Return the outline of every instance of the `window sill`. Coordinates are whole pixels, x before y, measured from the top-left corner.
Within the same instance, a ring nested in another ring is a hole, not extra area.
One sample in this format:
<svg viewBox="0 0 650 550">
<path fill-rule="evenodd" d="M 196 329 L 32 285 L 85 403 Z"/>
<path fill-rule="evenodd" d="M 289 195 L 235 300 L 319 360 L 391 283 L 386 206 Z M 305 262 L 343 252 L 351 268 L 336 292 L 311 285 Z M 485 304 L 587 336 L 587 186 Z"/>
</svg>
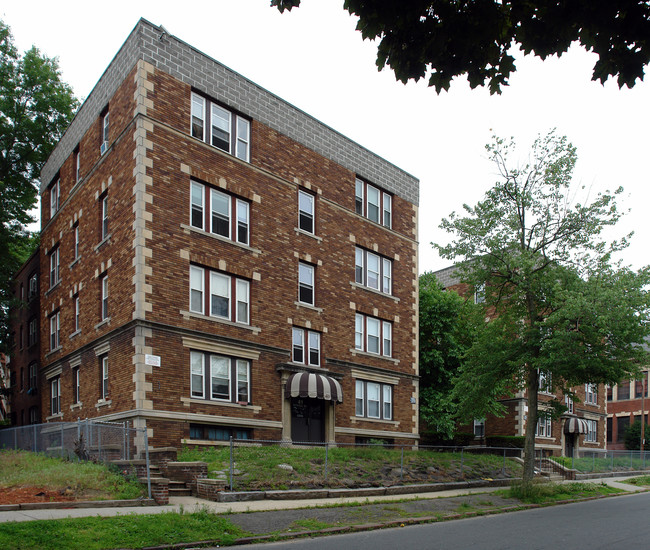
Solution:
<svg viewBox="0 0 650 550">
<path fill-rule="evenodd" d="M 58 346 L 50 351 L 51 352 L 46 353 L 45 356 L 47 358 L 54 354 L 59 352 L 62 348 L 62 346 Z"/>
<path fill-rule="evenodd" d="M 106 237 L 94 247 L 94 251 L 97 252 L 102 246 L 108 242 L 110 243 L 111 238 L 112 234 L 110 232 Z"/>
<path fill-rule="evenodd" d="M 294 226 L 294 230 L 296 234 L 303 235 L 312 238 L 316 240 L 320 243 L 323 239 L 315 234 L 299 228 Z"/>
<path fill-rule="evenodd" d="M 254 248 L 250 246 L 228 238 L 212 233 L 206 231 L 195 227 L 184 224 L 180 224 L 180 227 L 186 232 L 192 232 L 215 239 L 221 242 L 235 246 L 254 253 L 258 255 L 262 253 L 261 250 Z"/>
<path fill-rule="evenodd" d="M 316 307 L 316 306 L 301 302 L 297 301 L 293 303 L 298 307 L 301 307 L 309 309 L 318 312 L 319 314 L 323 312 L 323 308 Z"/>
<path fill-rule="evenodd" d="M 390 357 L 378 354 L 371 353 L 356 349 L 357 348 L 350 348 L 350 352 L 354 355 L 358 355 L 366 357 L 375 358 L 386 360 L 391 362 L 396 365 L 400 363 L 400 360 Z"/>
<path fill-rule="evenodd" d="M 209 400 L 211 399 L 193 398 L 181 397 L 180 400 L 185 406 L 189 406 L 191 404 L 195 404 L 210 405 L 227 407 L 232 408 L 250 410 L 256 413 L 261 412 L 261 406 L 257 406 L 246 404 L 234 403 L 229 401 Z"/>
<path fill-rule="evenodd" d="M 72 269 L 76 264 L 80 262 L 81 258 L 81 256 L 79 256 L 73 260 L 69 265 L 69 269 Z"/>
<path fill-rule="evenodd" d="M 57 288 L 61 283 L 62 279 L 59 279 L 59 280 L 45 292 L 45 296 L 47 296 Z"/>
<path fill-rule="evenodd" d="M 222 324 L 251 331 L 257 334 L 261 332 L 261 328 L 241 323 L 233 322 L 228 320 L 193 312 L 182 310 L 180 310 L 180 314 L 185 318 L 190 318 L 201 319 Z"/>
<path fill-rule="evenodd" d="M 111 319 L 111 317 L 107 317 L 107 318 L 103 320 L 99 323 L 94 326 L 95 330 L 97 330 L 101 328 L 102 326 L 106 325 L 110 325 Z"/>
<path fill-rule="evenodd" d="M 73 411 L 77 409 L 81 409 L 83 405 L 82 401 L 78 403 L 72 404 L 70 406 L 70 410 Z"/>
<path fill-rule="evenodd" d="M 79 329 L 72 333 L 69 337 L 69 339 L 71 339 L 81 334 L 81 329 Z"/>
<path fill-rule="evenodd" d="M 385 293 L 380 291 L 352 281 L 350 281 L 351 287 L 371 292 L 371 293 L 391 299 L 396 302 L 400 302 L 400 299 L 394 295 Z"/>
<path fill-rule="evenodd" d="M 100 399 L 95 405 L 96 408 L 99 409 L 107 406 L 110 408 L 112 404 L 112 400 L 109 399 L 109 400 Z"/>
<path fill-rule="evenodd" d="M 400 423 L 399 421 L 390 420 L 386 420 L 373 418 L 358 416 L 351 416 L 350 421 L 354 423 L 361 421 L 366 422 L 378 423 L 385 424 L 389 424 L 395 427 L 399 427 Z"/>
<path fill-rule="evenodd" d="M 50 416 L 47 416 L 45 420 L 48 421 L 63 418 L 63 414 L 64 413 L 60 412 Z"/>
</svg>

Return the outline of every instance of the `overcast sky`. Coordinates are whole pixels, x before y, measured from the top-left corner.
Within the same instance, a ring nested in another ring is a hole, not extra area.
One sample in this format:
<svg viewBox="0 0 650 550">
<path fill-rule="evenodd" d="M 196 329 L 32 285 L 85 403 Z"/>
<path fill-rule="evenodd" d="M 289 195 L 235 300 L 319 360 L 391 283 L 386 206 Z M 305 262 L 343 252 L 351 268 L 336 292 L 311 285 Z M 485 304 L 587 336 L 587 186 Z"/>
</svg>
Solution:
<svg viewBox="0 0 650 550">
<path fill-rule="evenodd" d="M 619 89 L 611 79 L 604 87 L 590 80 L 596 57 L 575 46 L 560 59 L 541 60 L 520 55 L 516 63 L 518 70 L 501 96 L 490 96 L 486 89 L 470 89 L 464 77 L 454 82 L 449 92 L 438 95 L 424 83 L 403 85 L 387 70 L 379 73 L 375 67 L 376 47 L 355 31 L 356 20 L 342 9 L 342 1 L 304 0 L 300 8 L 281 15 L 264 0 L 214 0 L 206 2 L 131 1 L 115 0 L 101 4 L 84 1 L 6 0 L 0 4 L 0 17 L 11 27 L 16 45 L 22 52 L 33 44 L 49 57 L 58 57 L 63 77 L 80 99 L 86 98 L 140 17 L 162 26 L 173 34 L 420 179 L 420 273 L 449 266 L 432 248 L 430 242 L 446 243 L 447 235 L 438 228 L 441 219 L 462 208 L 463 203 L 475 204 L 496 180 L 495 168 L 486 160 L 484 147 L 493 133 L 503 137 L 513 136 L 524 154 L 536 135 L 555 127 L 579 148 L 576 181 L 590 188 L 592 194 L 622 185 L 625 189 L 624 206 L 633 210 L 619 225 L 617 235 L 633 230 L 637 233 L 623 260 L 636 268 L 648 264 L 650 176 L 647 167 L 650 156 L 650 82 L 639 83 L 632 89 Z"/>
</svg>

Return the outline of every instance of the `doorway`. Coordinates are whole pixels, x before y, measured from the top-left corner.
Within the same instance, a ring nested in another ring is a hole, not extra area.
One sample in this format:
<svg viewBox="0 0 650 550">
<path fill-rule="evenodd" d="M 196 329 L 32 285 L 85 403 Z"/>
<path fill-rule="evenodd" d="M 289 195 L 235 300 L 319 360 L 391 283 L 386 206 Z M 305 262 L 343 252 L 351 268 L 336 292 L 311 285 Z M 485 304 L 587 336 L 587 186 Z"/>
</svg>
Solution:
<svg viewBox="0 0 650 550">
<path fill-rule="evenodd" d="M 576 434 L 574 433 L 565 434 L 565 457 L 573 457 L 574 453 Z"/>
<path fill-rule="evenodd" d="M 325 439 L 325 405 L 323 400 L 308 398 L 292 398 L 291 403 L 291 438 L 293 442 L 323 442 Z"/>
</svg>

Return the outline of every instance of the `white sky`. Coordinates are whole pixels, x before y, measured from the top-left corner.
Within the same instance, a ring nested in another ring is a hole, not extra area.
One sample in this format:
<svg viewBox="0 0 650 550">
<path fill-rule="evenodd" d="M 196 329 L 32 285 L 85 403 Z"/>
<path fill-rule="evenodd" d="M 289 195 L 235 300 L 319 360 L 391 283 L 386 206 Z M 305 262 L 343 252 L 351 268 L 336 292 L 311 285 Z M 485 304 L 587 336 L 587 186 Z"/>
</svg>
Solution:
<svg viewBox="0 0 650 550">
<path fill-rule="evenodd" d="M 649 263 L 646 249 L 650 236 L 647 207 L 650 190 L 647 167 L 650 141 L 650 80 L 621 91 L 611 79 L 604 87 L 590 80 L 595 57 L 576 46 L 560 59 L 541 60 L 528 57 L 517 60 L 517 71 L 501 96 L 491 97 L 486 89 L 470 89 L 464 77 L 453 83 L 449 92 L 438 95 L 423 83 L 398 84 L 389 69 L 379 73 L 375 68 L 376 47 L 354 30 L 357 21 L 342 9 L 342 1 L 304 0 L 300 8 L 281 15 L 264 0 L 213 0 L 206 2 L 135 1 L 113 0 L 102 5 L 74 0 L 55 2 L 51 0 L 9 1 L 0 2 L 0 18 L 11 27 L 17 48 L 22 52 L 33 44 L 49 57 L 58 57 L 63 78 L 81 99 L 86 97 L 141 16 L 170 32 L 420 179 L 420 272 L 441 269 L 450 263 L 439 258 L 430 242 L 446 243 L 447 235 L 438 228 L 441 219 L 462 208 L 462 203 L 475 204 L 495 181 L 495 169 L 486 159 L 484 146 L 493 134 L 515 138 L 524 154 L 535 136 L 555 127 L 579 148 L 576 181 L 591 188 L 591 194 L 623 185 L 626 197 L 622 205 L 633 210 L 619 225 L 615 236 L 634 230 L 636 234 L 623 260 L 637 268 Z"/>
</svg>

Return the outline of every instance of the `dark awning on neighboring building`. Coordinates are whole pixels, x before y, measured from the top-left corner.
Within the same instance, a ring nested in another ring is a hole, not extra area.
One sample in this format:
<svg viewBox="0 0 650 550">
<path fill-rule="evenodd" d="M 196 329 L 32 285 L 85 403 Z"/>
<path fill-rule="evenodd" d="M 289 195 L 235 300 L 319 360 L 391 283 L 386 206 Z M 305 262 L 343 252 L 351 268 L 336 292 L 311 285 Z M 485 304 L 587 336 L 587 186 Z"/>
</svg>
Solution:
<svg viewBox="0 0 650 550">
<path fill-rule="evenodd" d="M 336 380 L 326 375 L 306 372 L 301 372 L 290 375 L 285 385 L 286 396 L 294 397 L 313 398 L 342 402 L 343 398 L 342 389 L 340 383 Z"/>
<path fill-rule="evenodd" d="M 579 418 L 575 417 L 571 417 L 566 420 L 564 427 L 564 434 L 588 434 L 588 425 L 586 420 Z"/>
</svg>

